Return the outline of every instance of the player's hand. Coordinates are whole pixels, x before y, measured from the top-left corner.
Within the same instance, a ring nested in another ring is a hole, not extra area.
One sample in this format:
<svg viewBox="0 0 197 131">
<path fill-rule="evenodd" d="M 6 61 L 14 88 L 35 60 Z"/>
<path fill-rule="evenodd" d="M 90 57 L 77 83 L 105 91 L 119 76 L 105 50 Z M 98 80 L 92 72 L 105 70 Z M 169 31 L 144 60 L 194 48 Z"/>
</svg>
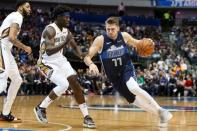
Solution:
<svg viewBox="0 0 197 131">
<path fill-rule="evenodd" d="M 32 50 L 29 46 L 25 46 L 24 49 L 25 53 L 26 51 L 28 55 L 31 54 Z"/>
<path fill-rule="evenodd" d="M 93 63 L 91 64 L 90 64 L 89 68 L 89 72 L 94 75 L 98 76 L 99 75 L 99 71 L 97 66 Z"/>
<path fill-rule="evenodd" d="M 73 36 L 71 32 L 69 31 L 68 30 L 68 34 L 66 38 L 66 42 L 69 43 L 71 39 L 72 41 L 73 37 Z"/>
<path fill-rule="evenodd" d="M 153 40 L 149 38 L 143 38 L 143 39 L 146 43 L 150 43 L 149 44 L 154 46 L 155 44 Z"/>
</svg>

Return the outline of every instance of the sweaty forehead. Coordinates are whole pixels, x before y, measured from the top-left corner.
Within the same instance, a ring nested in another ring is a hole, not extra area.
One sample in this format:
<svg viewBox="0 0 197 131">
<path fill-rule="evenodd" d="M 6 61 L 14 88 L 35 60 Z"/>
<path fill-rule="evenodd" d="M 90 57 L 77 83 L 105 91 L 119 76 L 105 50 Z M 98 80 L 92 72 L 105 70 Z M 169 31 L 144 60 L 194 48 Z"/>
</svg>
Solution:
<svg viewBox="0 0 197 131">
<path fill-rule="evenodd" d="M 106 28 L 117 28 L 117 25 L 115 24 L 106 24 Z"/>
<path fill-rule="evenodd" d="M 31 5 L 27 2 L 23 4 L 23 6 L 28 7 Z"/>
</svg>

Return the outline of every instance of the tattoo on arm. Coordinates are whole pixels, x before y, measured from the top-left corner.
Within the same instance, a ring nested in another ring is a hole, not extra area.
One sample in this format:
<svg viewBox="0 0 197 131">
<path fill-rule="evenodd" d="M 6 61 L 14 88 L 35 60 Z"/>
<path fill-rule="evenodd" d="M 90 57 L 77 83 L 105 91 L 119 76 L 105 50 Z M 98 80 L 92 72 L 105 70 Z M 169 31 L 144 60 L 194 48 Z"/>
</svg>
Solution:
<svg viewBox="0 0 197 131">
<path fill-rule="evenodd" d="M 44 41 L 46 45 L 46 52 L 48 56 L 49 54 L 49 56 L 58 52 L 63 49 L 67 42 L 65 41 L 57 45 L 55 45 L 55 37 L 56 33 L 54 28 L 49 26 L 48 26 L 43 33 L 43 38 L 46 40 Z"/>
<path fill-rule="evenodd" d="M 25 46 L 22 42 L 17 39 L 17 35 L 20 29 L 19 25 L 17 23 L 13 23 L 10 25 L 9 34 L 8 35 L 9 39 L 15 46 L 24 50 Z"/>
<path fill-rule="evenodd" d="M 54 46 L 55 44 L 55 33 L 56 33 L 54 28 L 49 26 L 44 30 L 43 34 L 43 38 L 45 39 L 44 43 L 46 44 L 46 50 Z"/>
</svg>

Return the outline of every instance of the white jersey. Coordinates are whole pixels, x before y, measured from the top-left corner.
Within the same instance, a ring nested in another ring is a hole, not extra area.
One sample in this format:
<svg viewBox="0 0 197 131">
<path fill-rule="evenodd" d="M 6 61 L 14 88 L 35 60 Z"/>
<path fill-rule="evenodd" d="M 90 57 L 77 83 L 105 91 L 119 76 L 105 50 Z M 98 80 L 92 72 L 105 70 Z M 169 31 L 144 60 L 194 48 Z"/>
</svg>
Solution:
<svg viewBox="0 0 197 131">
<path fill-rule="evenodd" d="M 11 25 L 11 24 L 15 23 L 19 25 L 20 29 L 23 21 L 23 17 L 22 14 L 21 14 L 18 12 L 13 12 L 9 14 L 4 20 L 0 28 L 0 35 L 1 43 L 5 45 L 7 47 L 12 48 L 13 44 L 9 41 L 8 37 L 9 33 L 9 29 Z"/>
<path fill-rule="evenodd" d="M 63 91 L 64 93 L 67 88 L 64 83 L 66 82 L 68 77 L 72 75 L 76 75 L 76 72 L 72 67 L 69 62 L 63 54 L 63 49 L 49 56 L 50 55 L 47 55 L 45 48 L 46 47 L 45 43 L 45 39 L 43 38 L 43 34 L 42 34 L 40 46 L 40 54 L 38 62 L 37 62 L 39 70 L 40 70 L 43 75 L 49 79 L 54 83 L 60 87 Z M 67 37 L 68 33 L 68 29 L 63 27 L 62 32 L 55 23 L 53 23 L 46 26 L 46 28 L 50 26 L 54 28 L 56 32 L 55 39 L 55 47 L 63 42 L 66 42 Z M 60 93 L 55 93 L 59 96 L 62 92 L 57 91 Z"/>
<path fill-rule="evenodd" d="M 50 56 L 48 55 L 47 54 L 45 50 L 45 41 L 44 43 L 45 39 L 43 37 L 43 33 L 42 35 L 40 45 L 40 57 L 39 59 L 43 61 L 41 62 L 47 61 L 51 61 L 59 59 L 64 58 L 63 53 L 63 49 L 58 52 L 51 55 Z M 68 29 L 66 28 L 64 28 L 63 27 L 62 32 L 59 28 L 55 23 L 51 23 L 53 24 L 49 24 L 49 25 L 45 27 L 48 28 L 46 27 L 50 26 L 54 28 L 56 33 L 55 38 L 55 46 L 56 46 L 62 43 L 62 42 L 66 42 L 66 40 L 68 33 Z"/>
</svg>

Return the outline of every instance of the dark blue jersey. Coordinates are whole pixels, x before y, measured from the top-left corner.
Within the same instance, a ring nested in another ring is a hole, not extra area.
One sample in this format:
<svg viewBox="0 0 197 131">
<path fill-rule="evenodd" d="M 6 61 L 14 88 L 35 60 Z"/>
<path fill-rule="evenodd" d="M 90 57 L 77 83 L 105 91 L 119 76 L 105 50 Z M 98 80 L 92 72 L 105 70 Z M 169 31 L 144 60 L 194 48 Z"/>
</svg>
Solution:
<svg viewBox="0 0 197 131">
<path fill-rule="evenodd" d="M 121 33 L 120 31 L 116 40 L 113 40 L 108 37 L 106 33 L 104 35 L 103 33 L 104 41 L 103 48 L 100 54 L 100 58 L 102 62 L 105 72 L 108 77 L 110 81 L 115 82 L 118 80 L 123 80 L 126 82 L 131 76 L 134 77 L 135 75 L 133 64 L 131 62 L 128 48 L 125 42 Z M 129 72 L 131 73 L 128 73 Z"/>
</svg>

